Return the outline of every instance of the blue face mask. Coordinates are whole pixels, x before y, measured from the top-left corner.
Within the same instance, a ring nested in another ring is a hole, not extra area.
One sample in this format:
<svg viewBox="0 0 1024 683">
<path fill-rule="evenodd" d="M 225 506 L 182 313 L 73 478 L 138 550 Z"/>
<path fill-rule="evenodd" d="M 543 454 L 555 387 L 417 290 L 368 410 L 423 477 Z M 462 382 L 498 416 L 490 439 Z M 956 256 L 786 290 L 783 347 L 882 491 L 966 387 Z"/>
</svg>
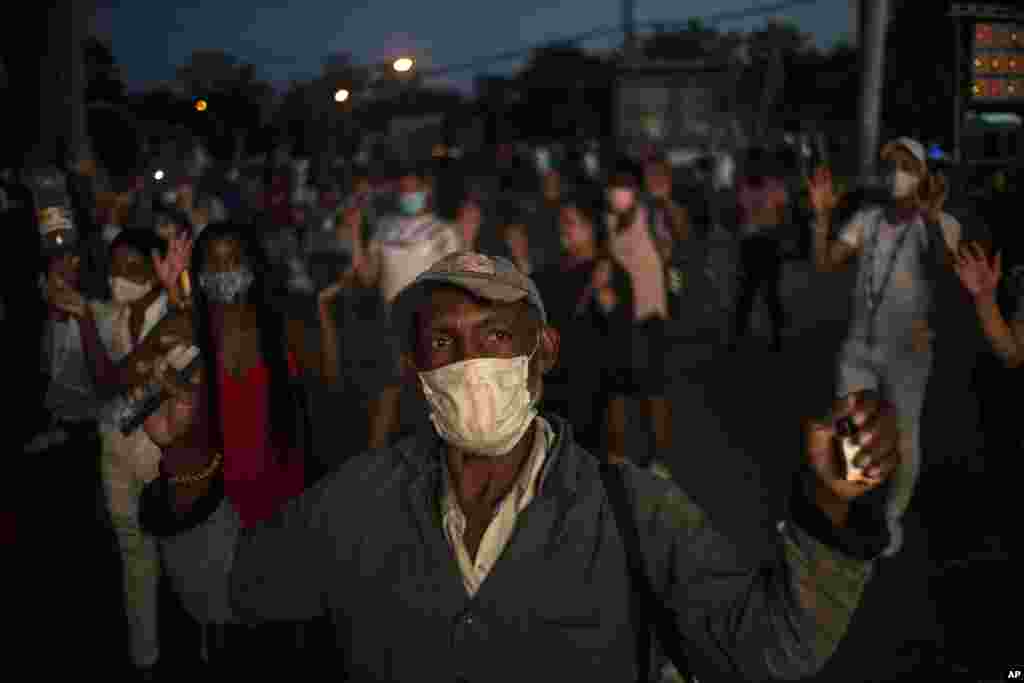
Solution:
<svg viewBox="0 0 1024 683">
<path fill-rule="evenodd" d="M 402 193 L 399 197 L 399 208 L 403 214 L 411 216 L 418 214 L 423 210 L 426 202 L 426 193 L 423 191 L 416 191 L 418 192 Z"/>
</svg>

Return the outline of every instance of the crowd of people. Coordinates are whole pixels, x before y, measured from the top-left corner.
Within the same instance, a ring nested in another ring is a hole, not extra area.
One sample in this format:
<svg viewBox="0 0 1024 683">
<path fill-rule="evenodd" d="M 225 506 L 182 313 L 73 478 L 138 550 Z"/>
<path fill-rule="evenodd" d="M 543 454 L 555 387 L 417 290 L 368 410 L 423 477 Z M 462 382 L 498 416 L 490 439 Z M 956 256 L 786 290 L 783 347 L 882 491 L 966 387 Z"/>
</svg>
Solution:
<svg viewBox="0 0 1024 683">
<path fill-rule="evenodd" d="M 765 294 L 774 351 L 781 351 L 788 319 L 780 294 L 785 242 L 795 234 L 797 200 L 784 164 L 770 149 L 750 150 L 727 185 L 707 159 L 683 173 L 662 157 L 570 172 L 547 163 L 529 171 L 526 190 L 495 176 L 458 174 L 429 164 L 398 164 L 383 171 L 351 166 L 342 182 L 309 179 L 308 162 L 278 156 L 256 183 L 234 168 L 193 169 L 170 178 L 107 177 L 84 161 L 60 173 L 70 198 L 63 204 L 6 174 L 3 201 L 33 204 L 42 260 L 36 292 L 44 303 L 42 412 L 22 441 L 26 453 L 96 469 L 103 493 L 89 504 L 117 533 L 132 662 L 143 679 L 154 680 L 161 663 L 158 581 L 165 574 L 201 633 L 201 659 L 219 673 L 235 672 L 240 662 L 268 668 L 300 645 L 288 632 L 250 624 L 328 620 L 329 645 L 342 653 L 332 664 L 356 680 L 520 680 L 525 676 L 627 680 L 667 670 L 725 672 L 758 680 L 805 675 L 820 669 L 842 637 L 876 562 L 899 553 L 907 511 L 928 450 L 920 429 L 926 387 L 939 354 L 965 352 L 943 330 L 942 308 L 972 311 L 969 323 L 1008 368 L 1024 361 L 1024 299 L 1000 303 L 1001 261 L 991 242 L 943 211 L 946 187 L 918 142 L 900 137 L 881 149 L 889 197 L 849 212 L 825 168 L 805 180 L 812 221 L 805 254 L 819 271 L 856 268 L 851 324 L 837 360 L 836 400 L 829 421 L 811 423 L 776 564 L 749 571 L 664 465 L 686 442 L 672 430 L 668 327 L 693 263 L 685 260 L 694 244 L 724 230 L 735 243 L 739 268 L 726 345 L 739 354 L 756 295 Z M 366 389 L 366 414 L 335 419 L 366 423 L 366 441 L 333 443 L 337 462 L 314 462 L 311 393 L 354 381 Z M 372 356 L 357 367 L 342 348 L 351 303 L 374 309 Z M 638 452 L 629 442 L 628 402 L 642 406 L 651 446 Z M 854 443 L 845 463 L 835 459 L 845 417 L 853 421 Z M 881 511 L 864 501 L 876 489 L 884 493 Z"/>
</svg>

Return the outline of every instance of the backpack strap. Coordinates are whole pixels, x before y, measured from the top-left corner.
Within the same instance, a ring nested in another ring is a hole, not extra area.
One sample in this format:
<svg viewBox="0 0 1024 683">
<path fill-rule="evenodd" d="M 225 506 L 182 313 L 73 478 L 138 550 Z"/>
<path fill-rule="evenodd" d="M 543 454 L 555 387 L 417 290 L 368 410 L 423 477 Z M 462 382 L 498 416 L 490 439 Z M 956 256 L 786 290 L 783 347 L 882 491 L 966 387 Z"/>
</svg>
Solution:
<svg viewBox="0 0 1024 683">
<path fill-rule="evenodd" d="M 636 520 L 629 502 L 623 476 L 624 466 L 600 463 L 601 478 L 626 550 L 631 590 L 630 608 L 636 630 L 638 665 L 638 682 L 647 683 L 650 679 L 651 661 L 651 623 L 665 653 L 683 676 L 690 681 L 688 661 L 682 646 L 683 638 L 676 623 L 652 586 L 643 556 Z"/>
</svg>

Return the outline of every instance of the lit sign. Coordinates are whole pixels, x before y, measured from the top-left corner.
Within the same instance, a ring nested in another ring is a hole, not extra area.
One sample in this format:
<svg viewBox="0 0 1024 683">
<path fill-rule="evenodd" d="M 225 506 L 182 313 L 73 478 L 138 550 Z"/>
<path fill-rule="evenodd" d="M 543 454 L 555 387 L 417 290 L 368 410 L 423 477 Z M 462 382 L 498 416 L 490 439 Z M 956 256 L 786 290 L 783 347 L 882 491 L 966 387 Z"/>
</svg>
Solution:
<svg viewBox="0 0 1024 683">
<path fill-rule="evenodd" d="M 976 78 L 972 88 L 972 94 L 975 99 L 1024 99 L 1024 78 Z"/>
<path fill-rule="evenodd" d="M 1024 25 L 1007 22 L 998 23 L 980 23 L 975 26 L 972 58 L 973 72 L 973 82 L 972 93 L 974 99 L 987 100 L 1011 100 L 1024 99 L 1024 56 Z"/>
<path fill-rule="evenodd" d="M 975 31 L 975 47 L 988 49 L 991 48 L 1016 49 L 1024 48 L 1024 26 L 1008 23 L 1000 23 L 996 24 L 978 24 Z"/>
<path fill-rule="evenodd" d="M 992 125 L 1002 125 L 1021 126 L 1024 121 L 1020 115 L 1010 112 L 984 112 L 979 114 L 979 117 L 984 123 Z"/>
</svg>

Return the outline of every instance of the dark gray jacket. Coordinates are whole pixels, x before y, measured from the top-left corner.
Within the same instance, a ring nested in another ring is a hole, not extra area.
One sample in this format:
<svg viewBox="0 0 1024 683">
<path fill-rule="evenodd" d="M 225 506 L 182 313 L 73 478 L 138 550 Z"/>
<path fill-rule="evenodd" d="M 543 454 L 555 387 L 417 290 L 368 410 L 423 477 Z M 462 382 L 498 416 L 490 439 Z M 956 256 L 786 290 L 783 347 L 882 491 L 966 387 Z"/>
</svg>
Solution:
<svg viewBox="0 0 1024 683">
<path fill-rule="evenodd" d="M 302 620 L 328 613 L 336 628 L 336 644 L 352 681 L 422 681 L 635 680 L 637 659 L 628 603 L 630 590 L 623 545 L 601 481 L 597 459 L 574 444 L 566 422 L 545 414 L 558 436 L 549 454 L 542 489 L 520 517 L 514 535 L 475 598 L 468 598 L 442 529 L 439 502 L 442 443 L 431 431 L 349 461 L 265 524 L 240 536 L 231 577 L 232 600 L 238 615 L 245 621 Z M 871 563 L 830 547 L 844 544 L 807 503 L 795 505 L 807 523 L 781 523 L 776 561 L 759 569 L 742 566 L 731 543 L 712 529 L 706 516 L 678 486 L 630 466 L 625 474 L 653 584 L 674 613 L 689 642 L 719 669 L 757 681 L 808 676 L 823 666 L 844 634 L 870 573 Z M 826 546 L 804 529 L 818 527 L 818 536 L 832 538 Z M 853 542 L 846 552 L 858 553 Z"/>
</svg>

